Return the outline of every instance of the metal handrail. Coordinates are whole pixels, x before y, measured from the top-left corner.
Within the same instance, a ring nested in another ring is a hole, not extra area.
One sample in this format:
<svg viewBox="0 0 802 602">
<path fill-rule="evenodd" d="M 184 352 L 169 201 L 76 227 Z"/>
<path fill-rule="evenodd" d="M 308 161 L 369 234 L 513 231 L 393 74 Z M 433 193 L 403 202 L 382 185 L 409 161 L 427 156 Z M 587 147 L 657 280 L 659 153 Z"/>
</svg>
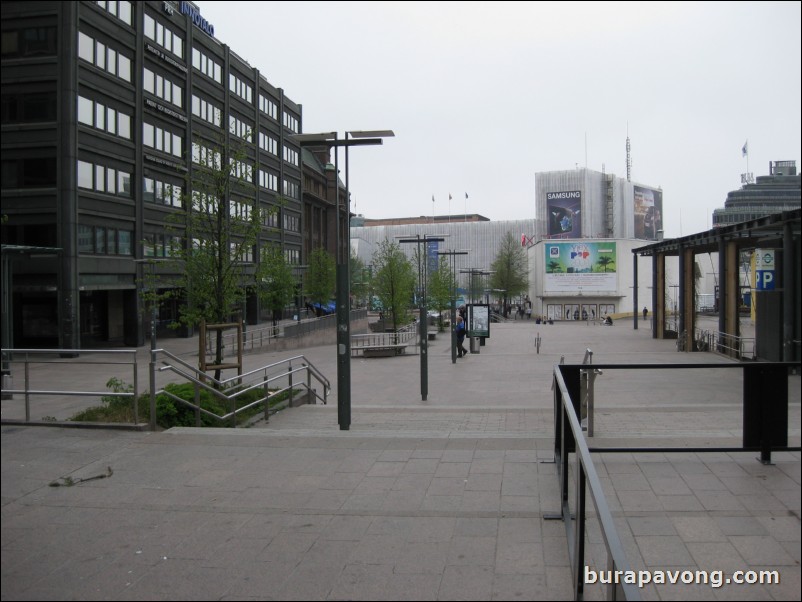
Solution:
<svg viewBox="0 0 802 602">
<path fill-rule="evenodd" d="M 317 399 L 320 397 L 310 384 L 313 377 L 323 385 L 323 403 L 327 404 L 327 396 L 331 389 L 330 381 L 303 355 L 294 356 L 220 381 L 198 369 L 166 350 L 158 349 L 152 351 L 151 365 L 155 371 L 158 355 L 162 355 L 168 359 L 161 359 L 162 366 L 157 371 L 171 371 L 194 385 L 196 391 L 194 403 L 174 395 L 164 388 L 157 391 L 151 391 L 151 407 L 155 409 L 155 396 L 163 394 L 195 410 L 196 416 L 196 425 L 200 426 L 200 415 L 203 414 L 223 420 L 232 419 L 232 423 L 236 428 L 236 415 L 263 403 L 265 404 L 265 419 L 269 419 L 269 400 L 279 394 L 289 391 L 292 404 L 294 387 L 302 386 Z M 199 393 L 202 388 L 225 402 L 232 410 L 222 415 L 200 408 Z M 235 400 L 246 393 L 261 388 L 265 389 L 266 395 L 238 409 Z M 288 379 L 289 385 L 270 392 L 269 388 L 272 383 L 282 379 Z M 294 383 L 293 378 L 294 374 L 306 374 L 306 382 Z M 228 394 L 225 389 L 235 385 L 239 386 L 238 390 Z M 286 365 L 288 369 L 272 374 L 268 372 L 277 370 Z M 302 362 L 301 366 L 293 367 L 292 362 Z M 263 375 L 251 381 L 250 376 Z"/>
<path fill-rule="evenodd" d="M 561 504 L 559 517 L 565 524 L 572 569 L 574 600 L 582 600 L 584 591 L 586 498 L 588 488 L 598 518 L 608 558 L 608 568 L 612 571 L 629 571 L 629 565 L 589 449 L 582 434 L 582 428 L 576 413 L 559 364 L 554 366 L 555 441 L 555 459 L 561 491 Z M 619 591 L 626 600 L 641 600 L 640 594 L 635 584 L 621 582 L 607 584 L 611 588 L 606 598 L 613 600 L 618 599 Z M 575 526 L 572 522 L 572 514 L 569 502 L 568 489 L 569 453 L 575 451 L 574 473 L 576 478 L 575 491 Z M 575 450 L 570 450 L 572 441 L 575 445 Z"/>
<path fill-rule="evenodd" d="M 139 424 L 138 407 L 134 400 L 138 398 L 137 370 L 136 349 L 42 349 L 20 348 L 2 348 L 3 364 L 23 363 L 23 389 L 5 388 L 5 378 L 3 382 L 2 394 L 4 401 L 7 395 L 12 397 L 16 394 L 24 394 L 25 416 L 25 422 L 31 422 L 31 396 L 57 396 L 108 397 L 132 398 L 134 425 Z M 30 364 L 75 364 L 85 365 L 130 365 L 132 370 L 133 392 L 88 391 L 37 389 L 31 388 Z M 119 361 L 87 360 L 79 356 L 95 354 L 128 356 L 131 360 Z M 30 355 L 39 356 L 63 356 L 55 359 L 32 359 Z M 21 360 L 16 358 L 22 356 Z"/>
<path fill-rule="evenodd" d="M 595 377 L 604 373 L 600 370 L 596 369 L 581 370 L 581 378 L 580 382 L 581 386 L 580 394 L 581 402 L 581 422 L 589 437 L 593 436 L 594 432 L 594 399 Z M 593 359 L 593 351 L 587 347 L 582 365 L 592 365 Z"/>
</svg>

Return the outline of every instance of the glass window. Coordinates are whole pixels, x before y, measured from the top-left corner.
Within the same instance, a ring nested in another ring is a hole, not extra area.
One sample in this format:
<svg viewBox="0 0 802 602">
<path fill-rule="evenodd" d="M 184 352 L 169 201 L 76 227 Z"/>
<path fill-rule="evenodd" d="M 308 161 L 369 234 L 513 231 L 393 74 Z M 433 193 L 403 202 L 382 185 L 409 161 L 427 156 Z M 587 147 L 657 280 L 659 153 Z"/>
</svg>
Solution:
<svg viewBox="0 0 802 602">
<path fill-rule="evenodd" d="M 106 191 L 105 190 L 105 182 L 104 169 L 102 166 L 96 165 L 95 168 L 95 181 L 94 179 L 95 186 L 95 190 L 102 192 Z"/>
<path fill-rule="evenodd" d="M 131 231 L 120 230 L 118 233 L 118 253 L 121 255 L 132 255 L 131 238 Z"/>
<path fill-rule="evenodd" d="M 154 19 L 150 16 L 146 14 L 144 18 L 144 30 L 145 36 L 151 39 L 155 39 L 155 23 Z"/>
<path fill-rule="evenodd" d="M 132 22 L 132 7 L 130 1 L 126 0 L 119 1 L 119 18 L 124 22 L 130 26 Z"/>
<path fill-rule="evenodd" d="M 131 82 L 131 60 L 122 54 L 118 54 L 118 59 L 119 63 L 118 74 L 120 78 L 126 81 Z"/>
<path fill-rule="evenodd" d="M 80 58 L 91 63 L 94 63 L 94 46 L 93 39 L 81 32 L 78 33 L 78 52 Z"/>
<path fill-rule="evenodd" d="M 105 106 L 99 103 L 95 103 L 95 127 L 102 130 L 105 130 Z"/>
<path fill-rule="evenodd" d="M 107 131 L 112 134 L 117 134 L 116 125 L 116 111 L 110 107 L 107 107 L 106 111 L 107 117 L 106 121 L 107 125 Z"/>
<path fill-rule="evenodd" d="M 78 225 L 78 251 L 82 253 L 92 253 L 94 249 L 93 242 L 93 232 L 91 227 L 83 225 Z"/>
<path fill-rule="evenodd" d="M 105 228 L 97 227 L 95 230 L 95 252 L 106 254 L 106 232 Z"/>
<path fill-rule="evenodd" d="M 105 68 L 106 47 L 100 42 L 96 42 L 96 65 L 104 70 Z"/>
<path fill-rule="evenodd" d="M 130 130 L 131 128 L 130 124 L 131 122 L 131 117 L 122 113 L 117 113 L 118 121 L 118 135 L 129 140 L 131 136 Z"/>
<path fill-rule="evenodd" d="M 131 197 L 131 188 L 130 186 L 131 178 L 130 174 L 126 172 L 118 171 L 117 174 L 118 181 L 117 186 L 117 194 L 121 196 Z"/>
<path fill-rule="evenodd" d="M 150 147 L 155 147 L 154 130 L 154 126 L 144 122 L 143 127 L 143 145 Z"/>
<path fill-rule="evenodd" d="M 82 188 L 89 189 L 93 189 L 92 164 L 78 160 L 78 186 Z"/>
<path fill-rule="evenodd" d="M 155 76 L 153 72 L 145 68 L 143 78 L 143 85 L 145 90 L 151 93 L 155 93 Z"/>
<path fill-rule="evenodd" d="M 106 169 L 106 189 L 108 193 L 116 194 L 116 173 L 114 169 Z"/>
<path fill-rule="evenodd" d="M 113 75 L 117 75 L 117 52 L 109 47 L 108 50 L 108 62 L 107 60 L 108 67 L 107 71 Z"/>
<path fill-rule="evenodd" d="M 78 121 L 81 123 L 92 126 L 94 122 L 93 115 L 93 103 L 89 99 L 79 96 L 78 101 Z"/>
</svg>

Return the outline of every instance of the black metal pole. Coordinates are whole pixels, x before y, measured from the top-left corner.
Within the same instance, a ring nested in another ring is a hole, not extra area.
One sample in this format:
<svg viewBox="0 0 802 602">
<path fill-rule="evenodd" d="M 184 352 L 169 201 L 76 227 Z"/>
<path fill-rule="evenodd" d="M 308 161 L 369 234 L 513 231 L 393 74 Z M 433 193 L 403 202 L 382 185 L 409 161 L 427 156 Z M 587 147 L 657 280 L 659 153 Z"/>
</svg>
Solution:
<svg viewBox="0 0 802 602">
<path fill-rule="evenodd" d="M 337 332 L 337 357 L 338 423 L 341 430 L 349 430 L 351 422 L 350 351 L 349 302 L 349 291 L 348 258 L 343 259 L 344 251 L 342 237 L 349 235 L 348 227 L 348 148 L 347 144 L 348 134 L 346 131 L 346 144 L 345 149 L 346 165 L 345 169 L 346 191 L 346 216 L 343 221 L 339 190 L 339 181 L 337 132 L 334 136 L 335 144 L 335 176 L 337 233 L 336 238 L 336 310 Z"/>
</svg>

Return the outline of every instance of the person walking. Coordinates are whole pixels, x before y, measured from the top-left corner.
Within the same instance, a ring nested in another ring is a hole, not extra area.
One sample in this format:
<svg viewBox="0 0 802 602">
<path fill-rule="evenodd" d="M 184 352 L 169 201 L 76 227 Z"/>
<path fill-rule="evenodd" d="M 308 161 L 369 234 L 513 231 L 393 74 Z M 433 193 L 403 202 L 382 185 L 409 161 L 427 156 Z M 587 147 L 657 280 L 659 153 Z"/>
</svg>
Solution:
<svg viewBox="0 0 802 602">
<path fill-rule="evenodd" d="M 457 353 L 459 358 L 461 358 L 465 355 L 467 355 L 468 351 L 464 346 L 464 342 L 466 334 L 465 324 L 462 316 L 458 316 L 456 325 L 457 347 Z"/>
<path fill-rule="evenodd" d="M 648 310 L 646 306 L 645 305 L 642 311 L 643 318 L 644 322 L 647 318 L 648 314 Z"/>
</svg>

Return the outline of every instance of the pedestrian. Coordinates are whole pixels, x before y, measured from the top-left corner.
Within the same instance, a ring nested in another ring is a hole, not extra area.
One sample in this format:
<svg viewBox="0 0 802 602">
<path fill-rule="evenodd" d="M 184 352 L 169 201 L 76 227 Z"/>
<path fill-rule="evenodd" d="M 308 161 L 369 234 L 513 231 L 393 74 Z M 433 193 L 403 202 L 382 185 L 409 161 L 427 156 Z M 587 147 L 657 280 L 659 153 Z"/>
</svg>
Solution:
<svg viewBox="0 0 802 602">
<path fill-rule="evenodd" d="M 643 320 L 646 320 L 648 315 L 648 310 L 646 306 L 644 306 L 643 311 L 642 309 Z"/>
<path fill-rule="evenodd" d="M 466 334 L 465 324 L 462 316 L 458 316 L 456 326 L 457 348 L 458 357 L 462 358 L 465 355 L 467 355 L 468 351 L 464 346 L 464 342 Z"/>
</svg>

